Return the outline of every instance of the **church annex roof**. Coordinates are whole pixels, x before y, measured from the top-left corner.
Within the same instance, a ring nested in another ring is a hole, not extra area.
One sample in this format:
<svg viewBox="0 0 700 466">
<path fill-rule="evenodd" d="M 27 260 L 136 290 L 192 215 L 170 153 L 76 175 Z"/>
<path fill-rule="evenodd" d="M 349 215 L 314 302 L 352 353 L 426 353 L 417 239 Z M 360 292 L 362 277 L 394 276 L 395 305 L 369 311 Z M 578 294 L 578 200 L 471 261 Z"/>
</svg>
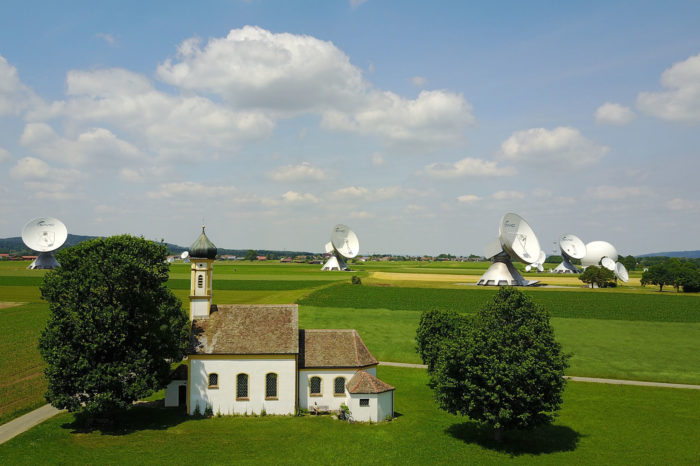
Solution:
<svg viewBox="0 0 700 466">
<path fill-rule="evenodd" d="M 191 340 L 192 345 L 191 354 L 295 354 L 299 352 L 298 306 L 294 305 L 218 305 L 207 319 L 194 320 L 192 323 Z"/>
<path fill-rule="evenodd" d="M 217 248 L 208 238 L 205 233 L 205 228 L 206 227 L 202 226 L 202 232 L 200 235 L 190 247 L 189 252 L 191 257 L 196 258 L 215 259 L 217 254 Z"/>
<path fill-rule="evenodd" d="M 394 387 L 382 381 L 376 377 L 365 371 L 359 369 L 346 385 L 349 393 L 354 394 L 375 394 L 390 391 L 395 389 Z"/>
<path fill-rule="evenodd" d="M 299 333 L 300 352 L 299 357 L 299 368 L 361 368 L 376 365 L 377 361 L 366 346 L 357 331 L 353 329 L 332 330 L 326 329 L 301 329 Z"/>
</svg>

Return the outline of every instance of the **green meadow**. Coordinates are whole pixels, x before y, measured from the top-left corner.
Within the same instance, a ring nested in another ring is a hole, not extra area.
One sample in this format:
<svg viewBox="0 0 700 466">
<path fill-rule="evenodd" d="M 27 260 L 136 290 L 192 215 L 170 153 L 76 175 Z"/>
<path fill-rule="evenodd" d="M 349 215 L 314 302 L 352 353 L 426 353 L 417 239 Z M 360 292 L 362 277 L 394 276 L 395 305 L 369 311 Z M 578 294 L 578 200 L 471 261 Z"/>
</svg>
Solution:
<svg viewBox="0 0 700 466">
<path fill-rule="evenodd" d="M 473 463 L 574 461 L 588 463 L 692 463 L 698 460 L 698 447 L 687 439 L 700 437 L 700 391 L 624 387 L 577 383 L 568 384 L 561 416 L 555 425 L 532 433 L 514 435 L 505 447 L 490 443 L 490 434 L 465 420 L 442 413 L 434 407 L 423 370 L 380 367 L 381 377 L 396 387 L 396 410 L 401 414 L 394 422 L 376 426 L 347 425 L 327 418 L 238 418 L 190 419 L 173 410 L 135 409 L 125 421 L 125 432 L 84 432 L 72 426 L 72 415 L 60 415 L 0 447 L 0 456 L 12 463 L 46 462 L 61 463 L 107 463 L 166 462 L 174 457 L 218 463 L 236 459 L 240 462 L 286 461 L 345 462 L 368 448 L 380 452 L 376 461 L 448 462 L 473 457 Z M 214 303 L 300 303 L 299 324 L 302 328 L 356 328 L 378 360 L 419 363 L 413 336 L 422 310 L 441 308 L 471 314 L 490 299 L 496 289 L 471 286 L 469 277 L 483 273 L 484 263 L 364 263 L 351 273 L 321 272 L 318 265 L 270 263 L 216 263 L 214 270 Z M 527 288 L 525 292 L 550 312 L 557 337 L 571 357 L 568 375 L 700 384 L 700 295 L 658 292 L 633 286 L 596 290 L 575 286 Z M 43 365 L 37 350 L 37 339 L 48 317 L 48 305 L 40 299 L 39 287 L 44 271 L 26 271 L 27 263 L 0 262 L 0 349 L 5 356 L 0 360 L 0 424 L 44 403 Z M 188 309 L 189 265 L 173 264 L 168 285 Z M 271 436 L 283 439 L 269 452 L 261 446 Z M 236 442 L 227 441 L 227 451 L 215 448 L 218 441 L 235 435 Z M 362 278 L 363 285 L 350 285 L 354 273 Z M 546 273 L 536 277 L 547 283 Z"/>
</svg>

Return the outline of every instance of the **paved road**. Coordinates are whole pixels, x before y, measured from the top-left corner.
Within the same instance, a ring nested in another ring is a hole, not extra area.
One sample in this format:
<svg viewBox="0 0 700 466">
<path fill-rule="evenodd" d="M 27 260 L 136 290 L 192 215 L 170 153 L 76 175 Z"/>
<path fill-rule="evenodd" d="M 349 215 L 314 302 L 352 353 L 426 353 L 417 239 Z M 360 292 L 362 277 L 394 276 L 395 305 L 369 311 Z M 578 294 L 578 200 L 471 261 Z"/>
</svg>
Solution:
<svg viewBox="0 0 700 466">
<path fill-rule="evenodd" d="M 584 382 L 610 384 L 626 385 L 645 386 L 668 388 L 693 389 L 700 390 L 700 385 L 683 384 L 640 381 L 613 379 L 595 378 L 571 376 L 564 376 L 569 380 L 579 382 Z M 379 364 L 382 365 L 399 367 L 414 368 L 427 369 L 426 365 L 395 362 L 390 362 L 380 361 Z"/>
<path fill-rule="evenodd" d="M 18 418 L 0 426 L 0 444 L 1 444 L 24 432 L 59 413 L 61 411 L 47 404 Z"/>
</svg>

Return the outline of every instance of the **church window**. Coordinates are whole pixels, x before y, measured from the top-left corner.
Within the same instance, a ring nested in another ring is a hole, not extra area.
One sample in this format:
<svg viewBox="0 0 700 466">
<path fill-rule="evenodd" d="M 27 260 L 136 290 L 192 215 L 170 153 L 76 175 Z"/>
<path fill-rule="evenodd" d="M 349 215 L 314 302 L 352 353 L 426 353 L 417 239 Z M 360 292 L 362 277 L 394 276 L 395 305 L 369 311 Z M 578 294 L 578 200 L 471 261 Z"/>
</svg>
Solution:
<svg viewBox="0 0 700 466">
<path fill-rule="evenodd" d="M 370 405 L 370 400 L 368 399 L 360 399 L 359 402 L 359 406 L 362 407 L 369 407 Z"/>
<path fill-rule="evenodd" d="M 336 377 L 334 380 L 334 395 L 338 396 L 339 395 L 345 395 L 345 387 L 346 383 L 344 377 Z"/>
<path fill-rule="evenodd" d="M 248 375 L 243 373 L 239 373 L 236 378 L 236 400 L 248 400 Z"/>
<path fill-rule="evenodd" d="M 321 396 L 321 388 L 322 384 L 321 382 L 321 378 L 317 376 L 313 376 L 315 377 L 311 377 L 309 384 L 310 391 L 310 395 L 313 396 Z"/>
<path fill-rule="evenodd" d="M 197 284 L 198 282 L 198 288 L 202 288 L 203 286 L 203 279 L 204 279 L 203 275 L 200 274 L 198 277 Z"/>
<path fill-rule="evenodd" d="M 208 377 L 208 388 L 218 388 L 218 374 L 216 373 L 210 373 Z"/>
<path fill-rule="evenodd" d="M 273 373 L 267 373 L 266 376 L 266 388 L 265 395 L 266 399 L 277 399 L 278 394 L 277 379 L 277 374 Z"/>
</svg>

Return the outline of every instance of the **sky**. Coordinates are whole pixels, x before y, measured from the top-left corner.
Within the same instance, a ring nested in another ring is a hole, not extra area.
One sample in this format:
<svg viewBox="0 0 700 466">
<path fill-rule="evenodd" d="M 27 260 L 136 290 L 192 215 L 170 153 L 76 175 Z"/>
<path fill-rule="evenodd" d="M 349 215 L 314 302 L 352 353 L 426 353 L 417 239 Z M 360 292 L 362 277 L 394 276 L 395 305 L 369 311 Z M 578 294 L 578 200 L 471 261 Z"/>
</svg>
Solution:
<svg viewBox="0 0 700 466">
<path fill-rule="evenodd" d="M 278 1 L 254 0 L 119 2 L 5 0 L 0 18 L 0 237 L 19 236 L 25 223 L 38 216 L 56 216 L 75 234 L 105 236 L 126 233 L 187 246 L 198 236 L 203 221 L 210 239 L 221 248 L 322 251 L 335 223 L 347 224 L 359 236 L 361 253 L 482 255 L 483 247 L 497 237 L 500 218 L 511 211 L 527 219 L 545 252 L 552 255 L 561 234 L 575 234 L 585 242 L 605 239 L 623 255 L 700 248 L 700 2 L 692 1 L 487 2 L 358 0 Z"/>
</svg>

